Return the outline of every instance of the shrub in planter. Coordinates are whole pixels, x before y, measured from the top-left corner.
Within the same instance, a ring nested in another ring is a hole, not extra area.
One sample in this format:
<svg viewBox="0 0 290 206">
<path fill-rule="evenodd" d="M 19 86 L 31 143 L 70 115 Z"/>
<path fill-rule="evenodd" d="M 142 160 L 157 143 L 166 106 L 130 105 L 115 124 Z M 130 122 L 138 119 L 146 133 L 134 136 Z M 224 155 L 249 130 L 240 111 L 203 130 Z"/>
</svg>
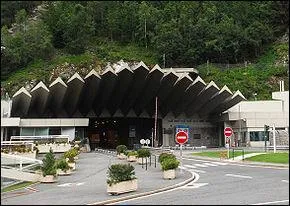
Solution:
<svg viewBox="0 0 290 206">
<path fill-rule="evenodd" d="M 116 148 L 117 153 L 117 157 L 120 159 L 126 159 L 127 151 L 127 147 L 124 145 L 118 145 Z"/>
<path fill-rule="evenodd" d="M 129 162 L 133 162 L 137 161 L 137 157 L 138 155 L 137 151 L 129 151 L 127 154 L 128 158 L 127 159 Z"/>
<path fill-rule="evenodd" d="M 128 164 L 114 164 L 109 167 L 107 172 L 108 176 L 107 181 L 107 192 L 113 194 L 119 194 L 132 191 L 136 191 L 137 189 L 137 178 L 136 178 L 134 169 L 135 169 L 132 165 Z"/>
<path fill-rule="evenodd" d="M 54 182 L 54 176 L 56 176 L 57 172 L 56 173 L 55 161 L 56 163 L 55 157 L 51 148 L 50 151 L 47 153 L 46 154 L 43 160 L 43 164 L 41 168 L 43 176 L 42 182 Z"/>
<path fill-rule="evenodd" d="M 149 160 L 149 158 L 151 154 L 149 149 L 142 148 L 137 150 L 138 156 L 138 160 L 137 160 L 139 164 L 146 164 L 146 160 L 148 164 Z"/>
<path fill-rule="evenodd" d="M 161 163 L 162 168 L 163 172 L 163 175 L 164 179 L 174 179 L 176 175 L 175 174 L 175 170 L 179 165 L 180 162 L 174 157 L 169 157 L 168 159 L 168 157 L 164 159 Z"/>
<path fill-rule="evenodd" d="M 63 175 L 70 174 L 70 170 L 71 168 L 68 163 L 64 158 L 60 159 L 56 161 L 57 174 L 59 175 Z"/>
<path fill-rule="evenodd" d="M 151 154 L 149 149 L 142 148 L 137 150 L 138 156 L 140 158 L 150 157 Z"/>
<path fill-rule="evenodd" d="M 126 150 L 127 152 L 127 147 L 124 145 L 118 145 L 116 148 L 117 153 L 118 155 L 122 153 L 125 154 Z"/>
<path fill-rule="evenodd" d="M 164 159 L 169 158 L 175 158 L 177 157 L 173 154 L 169 153 L 161 153 L 159 156 L 158 161 L 161 163 Z"/>
<path fill-rule="evenodd" d="M 67 152 L 65 152 L 63 156 L 64 156 L 64 157 L 67 161 L 69 165 L 72 169 L 73 170 L 77 169 L 76 168 L 75 163 L 75 158 L 77 154 L 76 150 L 72 149 L 68 150 Z"/>
</svg>

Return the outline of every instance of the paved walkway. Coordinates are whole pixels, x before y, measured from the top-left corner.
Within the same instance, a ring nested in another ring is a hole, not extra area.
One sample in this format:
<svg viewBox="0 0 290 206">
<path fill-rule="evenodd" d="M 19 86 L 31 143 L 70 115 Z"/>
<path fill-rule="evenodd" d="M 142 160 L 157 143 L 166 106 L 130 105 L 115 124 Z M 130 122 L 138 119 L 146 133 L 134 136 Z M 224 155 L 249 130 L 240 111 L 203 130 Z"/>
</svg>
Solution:
<svg viewBox="0 0 290 206">
<path fill-rule="evenodd" d="M 150 167 L 148 166 L 147 170 L 137 163 L 132 163 L 135 168 L 135 174 L 138 179 L 138 191 L 127 193 L 116 196 L 109 195 L 106 191 L 106 184 L 107 170 L 110 164 L 117 163 L 127 163 L 127 160 L 118 160 L 116 156 L 114 155 L 109 156 L 104 154 L 92 152 L 90 153 L 81 153 L 77 162 L 76 171 L 71 176 L 59 176 L 57 183 L 47 184 L 37 184 L 31 187 L 33 189 L 24 189 L 4 194 L 1 194 L 1 205 L 48 205 L 63 204 L 67 205 L 88 204 L 110 200 L 123 198 L 132 195 L 138 196 L 146 193 L 150 193 L 159 190 L 163 190 L 178 184 L 186 183 L 193 180 L 192 174 L 186 171 L 181 171 L 177 168 L 177 177 L 173 180 L 163 180 L 163 173 L 158 162 L 156 164 L 156 169 L 154 165 L 154 159 Z"/>
<path fill-rule="evenodd" d="M 251 153 L 247 154 L 244 154 L 244 159 L 247 158 L 259 155 L 263 154 L 267 154 L 265 153 Z M 243 156 L 242 155 L 240 156 L 234 157 L 234 160 L 239 161 L 243 160 Z"/>
</svg>

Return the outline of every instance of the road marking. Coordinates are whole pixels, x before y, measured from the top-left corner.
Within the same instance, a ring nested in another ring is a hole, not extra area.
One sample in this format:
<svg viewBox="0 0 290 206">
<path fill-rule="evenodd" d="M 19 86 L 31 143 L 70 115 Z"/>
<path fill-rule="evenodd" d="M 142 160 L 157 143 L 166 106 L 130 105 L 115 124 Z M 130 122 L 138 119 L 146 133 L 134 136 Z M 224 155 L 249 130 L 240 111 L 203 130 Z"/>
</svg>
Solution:
<svg viewBox="0 0 290 206">
<path fill-rule="evenodd" d="M 201 164 L 194 164 L 195 166 L 202 167 L 208 167 L 208 166 Z"/>
<path fill-rule="evenodd" d="M 282 180 L 282 182 L 290 183 L 289 182 L 288 180 Z"/>
<path fill-rule="evenodd" d="M 191 165 L 184 165 L 185 167 L 192 168 L 197 168 L 195 166 Z"/>
<path fill-rule="evenodd" d="M 224 176 L 229 176 L 236 177 L 245 178 L 252 179 L 252 177 L 248 176 L 237 175 L 233 174 L 227 174 Z"/>
<path fill-rule="evenodd" d="M 276 203 L 289 202 L 289 200 L 280 200 L 282 201 L 278 201 L 266 202 L 262 203 L 250 204 L 253 205 L 260 205 L 271 204 Z"/>
<path fill-rule="evenodd" d="M 220 165 L 228 165 L 228 163 L 220 162 L 212 162 L 212 163 Z"/>
<path fill-rule="evenodd" d="M 77 183 L 76 186 L 79 186 L 85 184 L 85 182 L 80 182 L 82 183 Z"/>
<path fill-rule="evenodd" d="M 31 187 L 25 187 L 25 189 L 35 192 L 36 192 L 40 191 L 36 189 Z"/>
<path fill-rule="evenodd" d="M 204 165 L 213 166 L 219 166 L 211 163 L 210 163 L 204 163 Z"/>
<path fill-rule="evenodd" d="M 68 187 L 72 185 L 72 183 L 64 183 L 66 184 L 56 185 L 59 187 Z"/>
<path fill-rule="evenodd" d="M 179 188 L 180 189 L 194 189 L 204 186 L 209 184 L 207 183 L 196 183 L 192 184 L 194 183 L 190 183 L 186 185 Z"/>
<path fill-rule="evenodd" d="M 189 171 L 202 173 L 206 173 L 206 171 L 193 169 L 190 169 Z"/>
</svg>

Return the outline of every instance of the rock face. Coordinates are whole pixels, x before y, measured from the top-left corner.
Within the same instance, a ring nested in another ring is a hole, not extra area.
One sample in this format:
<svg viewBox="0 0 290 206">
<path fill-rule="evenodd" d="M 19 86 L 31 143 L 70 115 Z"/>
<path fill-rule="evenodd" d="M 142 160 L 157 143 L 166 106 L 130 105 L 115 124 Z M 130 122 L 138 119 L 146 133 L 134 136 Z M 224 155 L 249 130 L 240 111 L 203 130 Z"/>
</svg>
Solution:
<svg viewBox="0 0 290 206">
<path fill-rule="evenodd" d="M 289 145 L 289 133 L 285 130 L 276 130 L 276 145 L 282 146 L 286 146 Z M 273 143 L 273 136 L 272 132 L 269 133 L 269 138 L 270 144 L 271 146 L 275 145 Z"/>
</svg>

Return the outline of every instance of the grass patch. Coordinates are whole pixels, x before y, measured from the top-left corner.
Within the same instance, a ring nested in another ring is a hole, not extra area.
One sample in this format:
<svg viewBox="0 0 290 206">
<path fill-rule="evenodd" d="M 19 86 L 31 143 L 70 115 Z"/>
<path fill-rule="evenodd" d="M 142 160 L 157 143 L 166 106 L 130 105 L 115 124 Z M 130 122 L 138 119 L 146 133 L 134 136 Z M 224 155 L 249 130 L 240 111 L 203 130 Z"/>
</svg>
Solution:
<svg viewBox="0 0 290 206">
<path fill-rule="evenodd" d="M 283 153 L 271 153 L 263 154 L 255 156 L 248 158 L 245 159 L 251 161 L 263 162 L 276 163 L 289 164 L 289 153 L 287 152 Z"/>
<path fill-rule="evenodd" d="M 4 192 L 8 192 L 14 190 L 23 188 L 32 184 L 34 184 L 34 182 L 22 182 L 20 183 L 6 187 L 6 188 L 1 189 L 1 193 Z"/>
<path fill-rule="evenodd" d="M 227 152 L 227 150 L 222 150 L 224 151 L 216 151 L 204 152 L 192 153 L 193 156 L 204 156 L 208 157 L 219 158 L 220 156 L 220 152 Z M 234 153 L 234 157 L 240 156 L 242 155 L 242 151 L 235 151 Z M 233 158 L 233 153 L 230 149 L 230 158 Z M 245 154 L 254 153 L 251 151 L 252 152 L 246 151 L 243 153 Z"/>
</svg>

